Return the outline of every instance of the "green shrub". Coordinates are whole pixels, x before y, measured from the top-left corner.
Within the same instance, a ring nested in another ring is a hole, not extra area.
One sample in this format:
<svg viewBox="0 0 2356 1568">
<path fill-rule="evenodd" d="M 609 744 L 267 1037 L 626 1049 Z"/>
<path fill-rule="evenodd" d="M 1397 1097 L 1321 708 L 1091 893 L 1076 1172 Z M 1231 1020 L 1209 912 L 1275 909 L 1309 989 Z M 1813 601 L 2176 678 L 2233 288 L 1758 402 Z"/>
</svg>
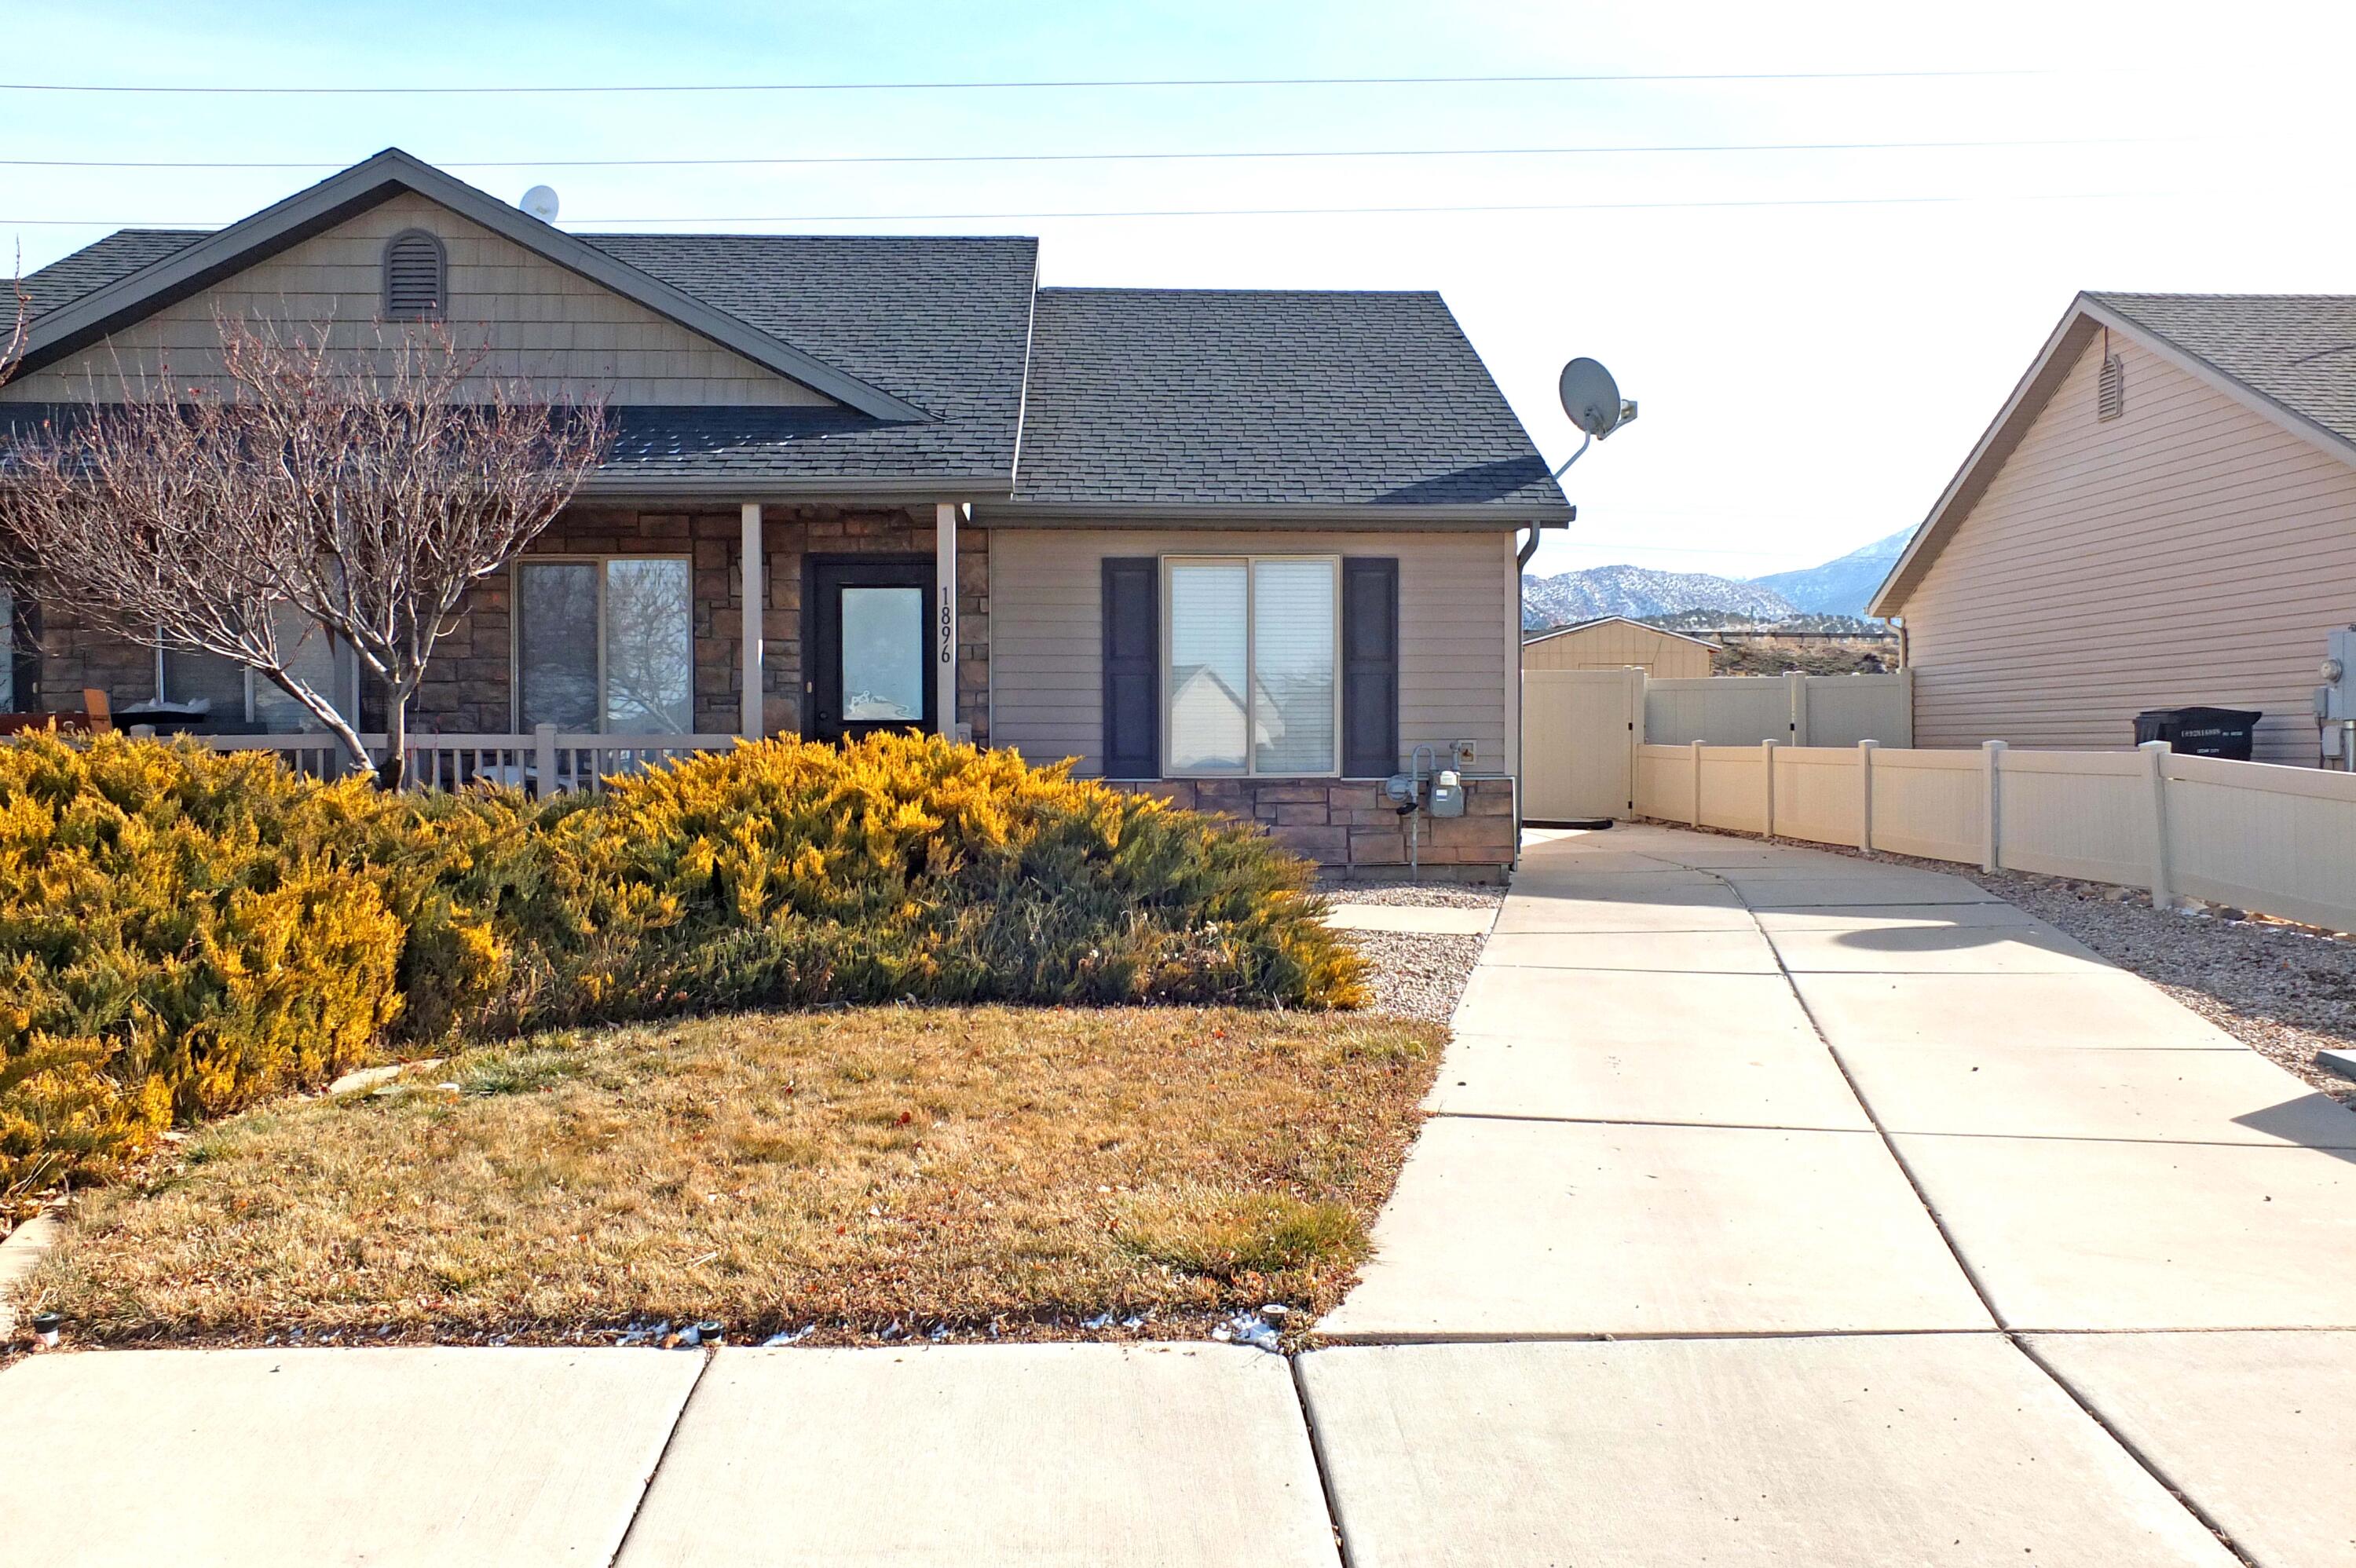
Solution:
<svg viewBox="0 0 2356 1568">
<path fill-rule="evenodd" d="M 0 1189 L 33 1183 L 133 1150 L 173 1121 L 193 1121 L 338 1071 L 365 1057 L 398 1009 L 393 976 L 404 933 L 377 880 L 353 863 L 354 824 L 399 810 L 360 783 L 323 786 L 296 779 L 268 755 L 207 753 L 104 735 L 81 745 L 38 734 L 0 747 Z"/>
<path fill-rule="evenodd" d="M 1306 865 L 1250 831 L 996 752 L 920 736 L 877 736 L 844 748 L 780 740 L 704 755 L 618 783 L 596 807 L 557 814 L 543 828 L 546 875 L 505 909 L 516 939 L 518 1023 L 555 1023 L 758 1003 L 1024 1001 L 1107 1003 L 1161 1001 L 1351 1005 L 1361 999 L 1358 960 L 1320 923 Z"/>
<path fill-rule="evenodd" d="M 1363 999 L 1360 962 L 1321 924 L 1307 867 L 1251 831 L 937 737 L 878 737 L 841 749 L 786 740 L 749 744 L 618 782 L 606 793 L 534 804 L 511 790 L 410 797 L 294 777 L 272 756 L 102 736 L 84 743 L 33 735 L 0 747 L 0 1195 L 134 1154 L 158 1133 L 346 1070 L 383 1042 L 735 1007 L 894 1001 L 1184 1002 L 1351 1007 Z"/>
</svg>

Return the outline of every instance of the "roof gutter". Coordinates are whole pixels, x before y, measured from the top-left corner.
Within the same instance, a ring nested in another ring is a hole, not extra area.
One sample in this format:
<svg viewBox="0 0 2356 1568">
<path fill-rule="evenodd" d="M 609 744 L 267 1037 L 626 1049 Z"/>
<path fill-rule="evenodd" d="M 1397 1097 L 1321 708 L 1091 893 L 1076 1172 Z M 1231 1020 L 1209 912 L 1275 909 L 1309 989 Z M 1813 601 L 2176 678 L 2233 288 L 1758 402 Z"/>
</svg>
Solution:
<svg viewBox="0 0 2356 1568">
<path fill-rule="evenodd" d="M 1533 521 L 1529 526 L 1528 539 L 1519 546 L 1516 554 L 1517 570 L 1526 568 L 1537 550 L 1544 530 L 1550 528 L 1567 528 L 1569 523 L 1576 520 L 1577 509 L 1575 504 L 1569 508 L 1569 516 L 1558 521 Z"/>
<path fill-rule="evenodd" d="M 871 478 L 815 476 L 805 479 L 752 476 L 735 480 L 724 475 L 685 478 L 658 475 L 625 475 L 600 473 L 587 478 L 576 493 L 584 500 L 715 502 L 732 506 L 750 502 L 800 504 L 852 501 L 867 504 L 930 506 L 947 501 L 961 504 L 983 503 L 1008 494 L 1006 475 L 909 475 Z"/>
<path fill-rule="evenodd" d="M 1009 527 L 1145 528 L 1190 525 L 1215 528 L 1280 525 L 1284 526 L 1383 529 L 1455 528 L 1515 528 L 1566 524 L 1571 508 L 1494 504 L 1445 505 L 1241 503 L 1031 503 L 1016 501 L 990 505 L 987 517 L 977 516 L 976 522 Z"/>
</svg>

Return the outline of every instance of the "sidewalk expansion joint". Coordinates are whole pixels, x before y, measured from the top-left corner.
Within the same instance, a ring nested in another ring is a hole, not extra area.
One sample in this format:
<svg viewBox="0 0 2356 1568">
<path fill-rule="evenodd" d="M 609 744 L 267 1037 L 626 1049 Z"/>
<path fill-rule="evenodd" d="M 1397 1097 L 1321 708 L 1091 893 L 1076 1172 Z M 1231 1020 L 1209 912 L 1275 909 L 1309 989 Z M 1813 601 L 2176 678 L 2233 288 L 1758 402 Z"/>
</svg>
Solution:
<svg viewBox="0 0 2356 1568">
<path fill-rule="evenodd" d="M 1287 1355 L 1288 1371 L 1309 1444 L 1333 1541 L 1343 1568 L 1353 1568 L 1354 1555 L 1342 1522 L 1337 1493 L 1312 1400 L 1302 1380 L 1301 1357 L 1298 1353 Z"/>
<path fill-rule="evenodd" d="M 629 1520 L 607 1562 L 607 1568 L 614 1568 L 625 1556 L 654 1484 L 667 1462 L 680 1428 L 704 1378 L 709 1374 L 717 1356 L 717 1347 L 706 1347 L 700 1351 L 701 1364 L 665 1435 L 663 1443 L 641 1486 Z"/>
<path fill-rule="evenodd" d="M 2219 1541 L 2220 1545 L 2247 1568 L 2257 1568 L 2254 1559 L 2235 1543 L 2228 1532 L 2136 1445 L 2129 1440 L 2035 1351 L 2022 1332 L 2008 1322 L 1986 1283 L 1972 1265 L 1914 1171 L 1809 1006 L 1778 949 L 1775 958 L 1786 983 L 1858 1102 L 1994 1324 L 1998 1326 L 2007 1340 L 2089 1417 L 2112 1441 Z M 1739 887 L 1735 894 L 1758 925 L 1758 910 Z M 2000 976 L 1977 976 L 1984 980 Z"/>
</svg>

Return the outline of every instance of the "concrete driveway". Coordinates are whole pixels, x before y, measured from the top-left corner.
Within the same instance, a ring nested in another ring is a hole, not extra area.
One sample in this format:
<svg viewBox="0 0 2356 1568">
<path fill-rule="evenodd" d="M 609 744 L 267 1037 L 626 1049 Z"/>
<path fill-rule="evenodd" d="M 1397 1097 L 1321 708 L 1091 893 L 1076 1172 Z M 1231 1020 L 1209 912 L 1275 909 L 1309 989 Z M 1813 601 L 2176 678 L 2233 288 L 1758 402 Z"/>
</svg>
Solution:
<svg viewBox="0 0 2356 1568">
<path fill-rule="evenodd" d="M 1960 878 L 1801 848 L 1630 826 L 1533 847 L 1462 1005 L 1422 1136 L 1376 1231 L 1377 1258 L 1321 1333 L 1346 1345 L 1303 1357 L 1301 1378 L 1352 1563 L 2023 1563 L 2356 1564 L 2356 1115 L 2063 935 Z"/>
<path fill-rule="evenodd" d="M 2356 1119 L 2165 997 L 1961 879 L 1797 848 L 1639 827 L 1548 838 L 1531 851 L 1456 1018 L 1457 1033 L 1365 1280 L 1297 1361 L 1224 1344 L 918 1347 L 853 1350 L 194 1350 L 36 1356 L 0 1374 L 0 1568 L 134 1564 L 2095 1564 L 2356 1565 Z"/>
</svg>

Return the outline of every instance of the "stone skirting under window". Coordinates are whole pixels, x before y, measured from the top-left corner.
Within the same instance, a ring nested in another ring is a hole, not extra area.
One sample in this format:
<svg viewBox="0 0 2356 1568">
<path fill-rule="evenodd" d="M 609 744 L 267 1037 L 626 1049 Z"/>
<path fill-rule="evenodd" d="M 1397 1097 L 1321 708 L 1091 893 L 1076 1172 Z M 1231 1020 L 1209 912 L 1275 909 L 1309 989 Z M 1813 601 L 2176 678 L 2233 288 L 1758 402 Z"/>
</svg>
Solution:
<svg viewBox="0 0 2356 1568">
<path fill-rule="evenodd" d="M 1394 876 L 1409 865 L 1408 824 L 1374 782 L 1321 780 L 1210 779 L 1118 783 L 1114 786 L 1152 795 L 1179 805 L 1256 823 L 1287 848 L 1338 875 Z M 1496 880 L 1515 858 L 1515 836 L 1512 779 L 1485 778 L 1466 780 L 1466 815 L 1456 818 L 1420 817 L 1416 860 L 1421 870 L 1436 880 Z"/>
</svg>

